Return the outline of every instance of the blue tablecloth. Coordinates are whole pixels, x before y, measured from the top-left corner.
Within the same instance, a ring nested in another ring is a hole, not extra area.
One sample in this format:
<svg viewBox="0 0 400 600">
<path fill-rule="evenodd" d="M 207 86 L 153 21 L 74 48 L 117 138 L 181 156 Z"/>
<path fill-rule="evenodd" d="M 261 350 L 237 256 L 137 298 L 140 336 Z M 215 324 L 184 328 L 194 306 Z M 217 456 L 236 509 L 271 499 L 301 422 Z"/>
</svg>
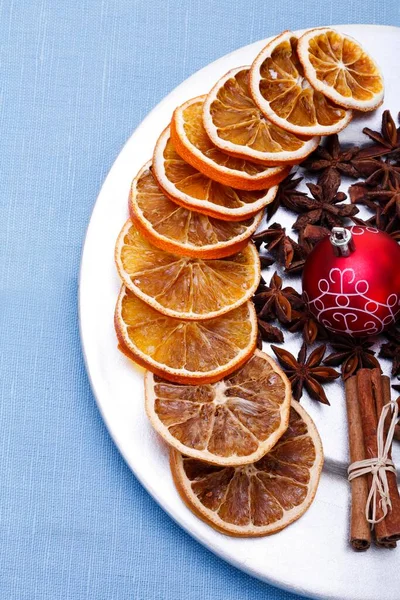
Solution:
<svg viewBox="0 0 400 600">
<path fill-rule="evenodd" d="M 1 131 L 0 192 L 0 391 L 0 600 L 204 600 L 290 599 L 295 597 L 244 575 L 205 550 L 171 521 L 138 484 L 111 441 L 94 402 L 83 363 L 78 332 L 77 285 L 81 250 L 87 224 L 100 186 L 125 140 L 148 112 L 168 92 L 196 70 L 232 50 L 285 29 L 339 23 L 372 23 L 400 25 L 399 0 L 324 0 L 118 0 L 3 0 L 0 4 Z"/>
</svg>

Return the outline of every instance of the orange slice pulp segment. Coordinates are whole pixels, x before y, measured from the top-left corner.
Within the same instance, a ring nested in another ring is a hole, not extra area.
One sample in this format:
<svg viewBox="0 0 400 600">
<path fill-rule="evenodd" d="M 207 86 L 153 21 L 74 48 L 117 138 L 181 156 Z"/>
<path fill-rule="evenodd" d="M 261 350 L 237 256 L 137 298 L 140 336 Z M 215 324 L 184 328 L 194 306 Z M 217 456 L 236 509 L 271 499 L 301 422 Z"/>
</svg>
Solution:
<svg viewBox="0 0 400 600">
<path fill-rule="evenodd" d="M 259 283 L 261 271 L 259 255 L 254 245 L 251 241 L 242 251 L 232 256 L 221 259 L 207 260 L 174 255 L 154 246 L 141 235 L 131 221 L 127 221 L 120 233 L 116 244 L 115 257 L 118 272 L 126 287 L 148 304 L 165 315 L 183 319 L 209 319 L 222 315 L 247 301 L 254 293 Z"/>
<path fill-rule="evenodd" d="M 384 89 L 383 77 L 379 68 L 373 59 L 360 45 L 357 41 L 347 36 L 328 28 L 308 30 L 298 41 L 298 54 L 307 78 L 315 89 L 324 94 L 333 101 L 342 106 L 363 111 L 375 110 L 383 101 Z"/>
<path fill-rule="evenodd" d="M 305 77 L 302 66 L 297 56 L 297 38 L 292 32 L 287 31 L 274 39 L 263 49 L 252 64 L 250 75 L 250 85 L 252 96 L 262 112 L 275 123 L 285 129 L 299 135 L 327 135 L 341 131 L 351 120 L 352 112 L 341 107 L 334 103 L 312 87 Z"/>
<path fill-rule="evenodd" d="M 217 318 L 200 321 L 186 321 L 161 314 L 123 286 L 117 302 L 114 321 L 118 340 L 125 353 L 137 363 L 146 367 L 154 373 L 169 380 L 185 383 L 207 383 L 214 382 L 237 369 L 248 359 L 255 349 L 257 334 L 257 321 L 253 304 L 248 302 Z"/>
<path fill-rule="evenodd" d="M 308 140 L 302 139 L 269 120 L 260 110 L 251 95 L 249 84 L 249 67 L 241 67 L 232 70 L 220 79 L 208 95 L 204 104 L 203 117 L 205 128 L 213 143 L 225 152 L 265 164 L 296 164 L 305 159 L 319 144 L 319 136 Z"/>
<path fill-rule="evenodd" d="M 185 456 L 174 449 L 171 450 L 170 463 L 174 482 L 183 500 L 194 513 L 214 528 L 229 535 L 253 537 L 273 534 L 281 530 L 302 516 L 315 498 L 323 463 L 323 453 L 320 439 L 314 424 L 306 412 L 296 401 L 292 400 L 288 429 L 271 451 L 255 463 L 234 467 L 217 466 Z"/>
<path fill-rule="evenodd" d="M 288 424 L 291 393 L 290 383 L 275 361 L 257 349 L 255 354 L 235 373 L 214 384 L 191 386 L 170 383 L 148 372 L 145 378 L 146 410 L 152 425 L 165 441 L 187 456 L 217 464 L 233 466 L 253 462 L 266 454 L 274 445 L 287 428 Z"/>
<path fill-rule="evenodd" d="M 142 167 L 132 183 L 129 200 L 129 207 L 130 217 L 144 237 L 158 247 L 170 252 L 185 256 L 198 257 L 207 259 L 224 257 L 238 252 L 247 244 L 250 237 L 256 230 L 262 219 L 262 211 L 244 221 L 233 222 L 220 220 L 185 208 L 178 205 L 165 196 L 158 186 L 151 171 L 151 161 Z"/>
<path fill-rule="evenodd" d="M 173 201 L 189 209 L 220 219 L 230 221 L 241 221 L 250 217 L 258 212 L 273 200 L 277 192 L 277 186 L 267 189 L 256 191 L 239 190 L 214 181 L 190 165 L 180 157 L 176 151 L 170 138 L 169 127 L 161 135 L 156 145 L 153 158 L 153 172 L 157 182 L 164 193 Z"/>
<path fill-rule="evenodd" d="M 195 168 L 215 181 L 238 189 L 251 190 L 265 189 L 277 184 L 284 179 L 292 167 L 283 166 L 267 167 L 236 156 L 228 155 L 214 145 L 208 136 L 203 124 L 203 107 L 206 96 L 200 96 L 186 102 L 175 110 L 171 122 L 171 139 L 178 154 L 187 162 Z"/>
</svg>

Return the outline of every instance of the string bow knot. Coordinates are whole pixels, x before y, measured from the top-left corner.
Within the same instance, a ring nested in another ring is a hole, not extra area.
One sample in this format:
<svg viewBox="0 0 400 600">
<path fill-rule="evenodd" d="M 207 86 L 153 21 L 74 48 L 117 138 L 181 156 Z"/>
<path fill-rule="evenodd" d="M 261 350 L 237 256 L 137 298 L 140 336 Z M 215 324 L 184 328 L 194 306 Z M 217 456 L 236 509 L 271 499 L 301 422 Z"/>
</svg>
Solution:
<svg viewBox="0 0 400 600">
<path fill-rule="evenodd" d="M 354 462 L 348 467 L 348 480 L 351 481 L 357 477 L 369 474 L 372 474 L 372 482 L 366 504 L 365 511 L 366 518 L 372 527 L 383 520 L 392 508 L 387 477 L 387 472 L 396 473 L 395 465 L 392 460 L 388 458 L 393 439 L 396 424 L 399 412 L 399 408 L 396 401 L 392 401 L 383 407 L 379 420 L 377 430 L 377 457 Z M 386 438 L 384 439 L 385 420 L 390 411 L 392 411 L 391 421 Z M 382 516 L 377 520 L 376 511 L 378 503 L 378 494 L 379 496 L 379 505 L 382 511 Z"/>
</svg>

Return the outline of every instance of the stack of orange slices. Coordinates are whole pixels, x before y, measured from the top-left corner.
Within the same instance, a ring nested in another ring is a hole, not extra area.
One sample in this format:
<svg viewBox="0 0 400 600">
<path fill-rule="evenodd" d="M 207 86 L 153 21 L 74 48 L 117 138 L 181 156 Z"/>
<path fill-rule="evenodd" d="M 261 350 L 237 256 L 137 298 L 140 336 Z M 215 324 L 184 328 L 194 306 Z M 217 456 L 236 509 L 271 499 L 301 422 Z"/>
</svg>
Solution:
<svg viewBox="0 0 400 600">
<path fill-rule="evenodd" d="M 268 535 L 284 528 L 303 514 L 315 496 L 323 461 L 322 445 L 315 427 L 307 413 L 292 399 L 289 380 L 272 358 L 256 348 L 257 322 L 251 298 L 259 284 L 261 273 L 259 254 L 250 239 L 262 220 L 265 206 L 274 200 L 280 182 L 319 145 L 320 136 L 339 132 L 350 122 L 353 110 L 366 111 L 375 109 L 383 101 L 383 77 L 375 62 L 356 41 L 329 28 L 309 30 L 300 37 L 287 30 L 268 43 L 250 66 L 239 67 L 226 73 L 206 95 L 190 99 L 175 109 L 169 126 L 160 135 L 151 158 L 133 179 L 128 202 L 130 219 L 123 225 L 115 247 L 115 260 L 122 284 L 115 311 L 115 325 L 120 351 L 147 370 L 145 377 L 145 407 L 151 424 L 171 448 L 171 469 L 174 482 L 186 505 L 197 515 L 222 533 L 240 536 Z"/>
</svg>

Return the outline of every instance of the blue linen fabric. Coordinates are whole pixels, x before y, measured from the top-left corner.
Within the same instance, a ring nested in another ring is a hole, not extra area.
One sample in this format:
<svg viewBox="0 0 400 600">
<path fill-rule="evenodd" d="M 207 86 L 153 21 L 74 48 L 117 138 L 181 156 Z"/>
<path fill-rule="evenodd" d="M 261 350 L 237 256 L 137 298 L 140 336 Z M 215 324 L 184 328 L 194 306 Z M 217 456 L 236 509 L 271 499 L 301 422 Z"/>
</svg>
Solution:
<svg viewBox="0 0 400 600">
<path fill-rule="evenodd" d="M 203 600 L 292 599 L 296 596 L 252 579 L 215 557 L 174 524 L 140 486 L 112 443 L 96 407 L 85 372 L 79 340 L 77 314 L 77 282 L 82 243 L 98 190 L 124 142 L 150 109 L 186 77 L 209 62 L 241 46 L 289 28 L 293 29 L 335 23 L 372 23 L 400 25 L 399 0 L 323 0 L 147 0 L 1 0 L 0 5 L 1 124 L 0 199 L 0 480 L 0 600 Z"/>
</svg>

